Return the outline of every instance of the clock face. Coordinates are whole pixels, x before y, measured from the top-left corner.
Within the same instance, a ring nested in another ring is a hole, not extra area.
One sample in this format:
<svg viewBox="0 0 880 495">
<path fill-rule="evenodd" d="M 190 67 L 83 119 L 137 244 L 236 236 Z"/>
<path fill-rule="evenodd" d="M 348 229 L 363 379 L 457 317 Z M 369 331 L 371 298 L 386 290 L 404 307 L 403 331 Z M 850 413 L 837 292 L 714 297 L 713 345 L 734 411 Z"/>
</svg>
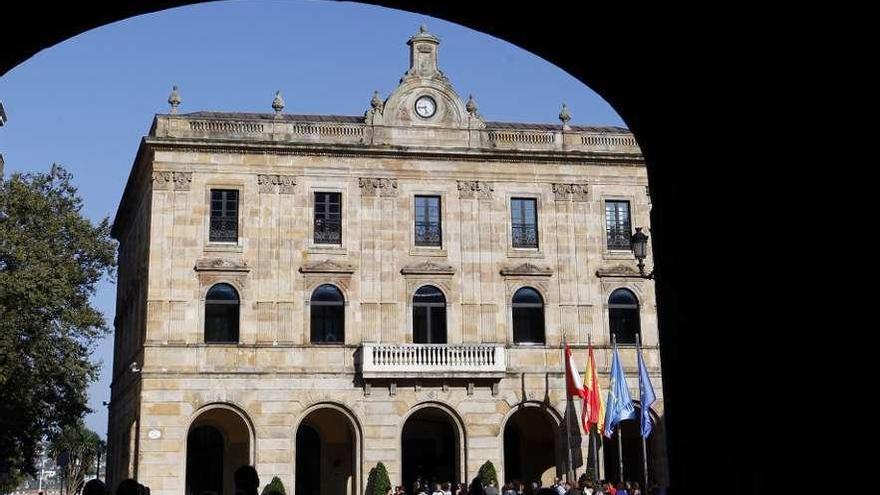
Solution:
<svg viewBox="0 0 880 495">
<path fill-rule="evenodd" d="M 436 103 L 434 99 L 429 96 L 425 95 L 420 97 L 416 100 L 415 107 L 416 112 L 420 117 L 425 118 L 429 118 L 433 116 L 436 110 Z"/>
</svg>

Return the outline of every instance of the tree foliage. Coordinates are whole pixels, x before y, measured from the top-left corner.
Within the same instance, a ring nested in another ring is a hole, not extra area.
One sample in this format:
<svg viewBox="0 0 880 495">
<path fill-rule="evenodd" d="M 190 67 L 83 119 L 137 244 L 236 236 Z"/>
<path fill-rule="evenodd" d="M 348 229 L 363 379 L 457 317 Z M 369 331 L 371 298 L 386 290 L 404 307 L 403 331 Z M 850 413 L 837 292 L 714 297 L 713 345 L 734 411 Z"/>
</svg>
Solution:
<svg viewBox="0 0 880 495">
<path fill-rule="evenodd" d="M 283 484 L 281 480 L 276 476 L 274 476 L 269 484 L 265 486 L 260 495 L 286 495 L 285 489 Z"/>
<path fill-rule="evenodd" d="M 383 463 L 379 462 L 376 467 L 372 468 L 369 473 L 366 491 L 366 495 L 386 495 L 391 488 L 391 483 L 386 468 Z"/>
<path fill-rule="evenodd" d="M 86 427 L 81 420 L 74 424 L 64 427 L 61 433 L 54 438 L 50 445 L 49 453 L 55 458 L 60 470 L 60 476 L 67 487 L 67 493 L 79 495 L 85 483 L 84 477 L 91 469 L 95 469 L 97 456 L 101 448 L 102 442 L 97 434 Z"/>
<path fill-rule="evenodd" d="M 75 425 L 87 411 L 86 386 L 97 377 L 99 366 L 88 358 L 96 340 L 106 334 L 107 328 L 103 315 L 89 303 L 98 283 L 105 276 L 114 274 L 116 244 L 110 237 L 110 224 L 106 218 L 96 225 L 82 214 L 82 201 L 71 182 L 72 176 L 60 166 L 54 165 L 49 173 L 12 174 L 8 179 L 0 178 L 0 398 L 0 479 L 24 472 L 34 475 L 38 444 L 43 437 L 56 438 L 65 427 Z"/>
<path fill-rule="evenodd" d="M 495 467 L 491 461 L 486 461 L 479 469 L 478 476 L 483 486 L 489 486 L 490 482 L 494 482 L 497 487 L 498 481 Z"/>
</svg>

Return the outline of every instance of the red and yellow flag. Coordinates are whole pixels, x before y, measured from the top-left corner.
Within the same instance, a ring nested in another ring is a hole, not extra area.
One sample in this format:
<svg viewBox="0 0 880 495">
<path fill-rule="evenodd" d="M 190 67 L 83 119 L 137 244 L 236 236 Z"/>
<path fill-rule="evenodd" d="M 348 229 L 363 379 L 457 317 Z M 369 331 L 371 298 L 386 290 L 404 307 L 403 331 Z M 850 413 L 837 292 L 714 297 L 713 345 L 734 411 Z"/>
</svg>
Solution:
<svg viewBox="0 0 880 495">
<path fill-rule="evenodd" d="M 605 407 L 599 385 L 592 346 L 590 346 L 584 380 L 584 389 L 582 413 L 582 422 L 586 432 L 590 433 L 590 425 L 594 424 L 597 425 L 597 431 L 602 432 L 604 428 Z"/>
</svg>

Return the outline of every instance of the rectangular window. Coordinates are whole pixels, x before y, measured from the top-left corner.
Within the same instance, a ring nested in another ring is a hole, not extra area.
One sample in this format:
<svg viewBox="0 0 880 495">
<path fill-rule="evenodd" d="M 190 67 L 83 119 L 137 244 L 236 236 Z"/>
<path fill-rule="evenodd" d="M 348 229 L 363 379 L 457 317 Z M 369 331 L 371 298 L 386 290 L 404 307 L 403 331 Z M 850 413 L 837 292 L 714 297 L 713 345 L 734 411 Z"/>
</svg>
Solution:
<svg viewBox="0 0 880 495">
<path fill-rule="evenodd" d="M 605 206 L 607 245 L 608 249 L 613 250 L 631 250 L 631 227 L 629 205 L 629 201 L 606 201 Z"/>
<path fill-rule="evenodd" d="M 442 242 L 442 237 L 440 211 L 440 202 L 441 200 L 439 196 L 415 196 L 415 246 L 433 246 L 440 247 Z"/>
<path fill-rule="evenodd" d="M 238 242 L 238 190 L 231 190 L 211 189 L 211 204 L 209 242 Z"/>
<path fill-rule="evenodd" d="M 536 199 L 520 198 L 512 198 L 511 203 L 512 245 L 515 248 L 538 248 L 537 209 Z"/>
<path fill-rule="evenodd" d="M 342 243 L 341 220 L 341 193 L 335 192 L 315 192 L 314 225 L 314 244 L 333 244 L 338 245 Z"/>
</svg>

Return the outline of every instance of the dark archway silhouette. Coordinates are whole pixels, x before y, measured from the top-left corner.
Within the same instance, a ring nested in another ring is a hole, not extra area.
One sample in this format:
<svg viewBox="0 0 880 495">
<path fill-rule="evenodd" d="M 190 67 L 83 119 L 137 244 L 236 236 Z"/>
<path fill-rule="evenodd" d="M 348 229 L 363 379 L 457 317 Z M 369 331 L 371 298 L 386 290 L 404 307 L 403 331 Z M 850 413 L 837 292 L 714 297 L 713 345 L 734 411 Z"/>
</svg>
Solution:
<svg viewBox="0 0 880 495">
<path fill-rule="evenodd" d="M 562 475 L 564 470 L 557 462 L 557 440 L 560 435 L 557 427 L 547 411 L 537 407 L 522 407 L 510 416 L 504 426 L 503 437 L 504 467 L 503 482 L 521 482 L 528 486 L 533 482 L 540 481 L 545 486 L 549 486 L 555 477 Z"/>
<path fill-rule="evenodd" d="M 786 127 L 794 121 L 782 99 L 784 86 L 768 84 L 783 69 L 773 50 L 767 50 L 765 33 L 747 29 L 748 23 L 769 14 L 746 8 L 727 11 L 722 20 L 708 17 L 695 21 L 691 11 L 664 5 L 661 12 L 631 8 L 629 4 L 590 5 L 586 12 L 576 10 L 567 2 L 543 2 L 540 8 L 499 9 L 494 3 L 387 1 L 365 2 L 443 18 L 513 43 L 564 69 L 605 98 L 621 116 L 636 137 L 646 158 L 652 202 L 651 241 L 657 277 L 656 281 L 672 493 L 697 490 L 722 478 L 739 492 L 758 490 L 770 463 L 765 461 L 774 449 L 753 449 L 760 442 L 758 429 L 744 429 L 733 444 L 702 433 L 712 425 L 736 423 L 734 412 L 715 409 L 709 419 L 701 402 L 707 391 L 736 389 L 744 380 L 766 373 L 768 368 L 741 369 L 737 357 L 722 344 L 734 331 L 741 340 L 760 339 L 765 345 L 751 349 L 754 362 L 772 363 L 770 345 L 763 325 L 747 325 L 737 293 L 749 282 L 752 274 L 778 260 L 743 256 L 747 242 L 769 232 L 769 225 L 742 222 L 749 207 L 758 219 L 758 202 L 750 206 L 743 198 L 758 187 L 773 189 L 765 173 L 760 181 L 742 181 L 737 177 L 743 170 L 777 160 L 800 144 L 794 140 L 780 147 Z M 58 3 L 48 10 L 37 2 L 18 4 L 15 25 L 21 30 L 0 49 L 0 72 L 4 74 L 39 51 L 90 29 L 133 16 L 199 2 L 158 0 L 133 3 Z M 716 231 L 723 224 L 725 242 L 713 247 L 713 256 L 725 261 L 723 272 L 710 276 L 703 253 L 693 245 Z M 730 316 L 706 333 L 704 313 L 708 304 Z M 754 403 L 769 403 L 773 391 L 756 389 Z M 759 109 L 765 112 L 758 118 L 750 110 Z M 760 118 L 775 125 L 760 126 Z M 779 149 L 762 156 L 771 146 Z M 736 376 L 725 373 L 738 368 Z"/>
<path fill-rule="evenodd" d="M 437 407 L 425 407 L 413 413 L 406 421 L 401 433 L 402 480 L 405 488 L 411 488 L 418 477 L 429 484 L 432 491 L 435 484 L 449 482 L 453 484 L 463 481 L 459 468 L 460 462 L 460 448 L 458 427 L 447 412 Z"/>
</svg>

